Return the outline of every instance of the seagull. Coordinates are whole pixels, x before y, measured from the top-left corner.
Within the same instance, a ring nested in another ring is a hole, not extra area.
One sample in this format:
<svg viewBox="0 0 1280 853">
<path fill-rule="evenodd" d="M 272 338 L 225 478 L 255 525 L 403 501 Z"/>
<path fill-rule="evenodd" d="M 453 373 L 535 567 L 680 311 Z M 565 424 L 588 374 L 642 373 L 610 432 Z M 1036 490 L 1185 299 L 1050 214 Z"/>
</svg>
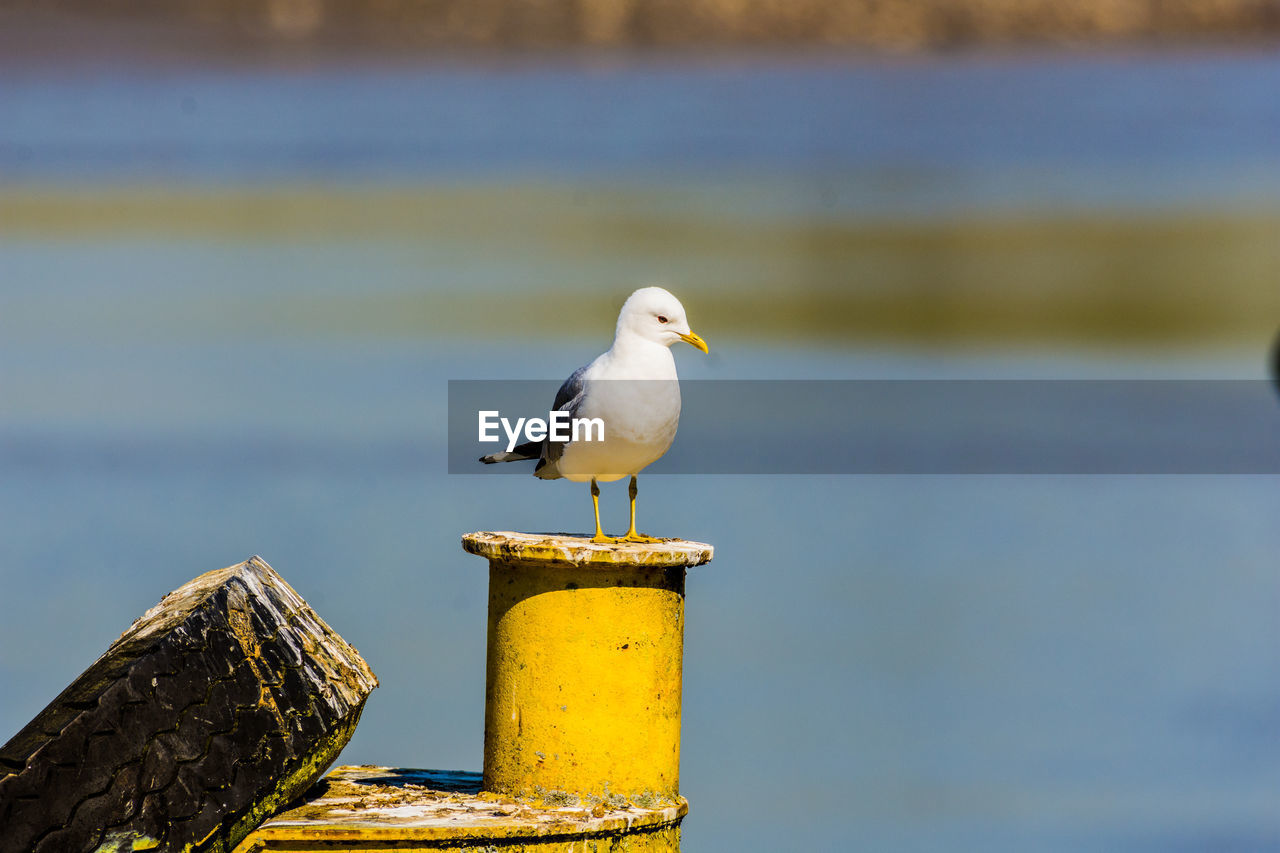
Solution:
<svg viewBox="0 0 1280 853">
<path fill-rule="evenodd" d="M 678 425 L 681 403 L 676 365 L 670 347 L 681 340 L 708 354 L 707 342 L 691 330 L 683 306 L 675 296 L 661 287 L 647 287 L 634 291 L 621 308 L 612 348 L 577 370 L 561 385 L 554 399 L 553 410 L 567 412 L 570 418 L 599 418 L 604 424 L 602 439 L 590 441 L 591 434 L 566 442 L 545 440 L 527 442 L 507 451 L 480 457 L 485 464 L 537 459 L 534 475 L 542 480 L 563 478 L 576 482 L 590 481 L 596 529 L 591 541 L 599 543 L 632 542 L 651 543 L 663 540 L 637 533 L 635 518 L 638 472 L 661 457 L 670 447 Z M 600 523 L 598 481 L 610 482 L 629 476 L 630 520 L 628 532 L 620 538 L 604 534 Z"/>
</svg>

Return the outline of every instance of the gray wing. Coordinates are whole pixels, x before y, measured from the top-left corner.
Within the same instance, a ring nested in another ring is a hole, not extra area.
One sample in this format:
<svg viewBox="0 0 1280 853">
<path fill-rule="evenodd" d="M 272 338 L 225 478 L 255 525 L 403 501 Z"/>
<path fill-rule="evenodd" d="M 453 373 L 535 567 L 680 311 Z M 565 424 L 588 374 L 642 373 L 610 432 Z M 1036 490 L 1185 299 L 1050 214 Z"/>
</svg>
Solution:
<svg viewBox="0 0 1280 853">
<path fill-rule="evenodd" d="M 588 366 L 583 366 L 574 371 L 565 381 L 558 390 L 553 403 L 553 411 L 567 411 L 572 419 L 576 417 L 582 405 L 586 387 L 584 377 Z M 561 476 L 556 465 L 563 452 L 565 442 L 553 442 L 549 438 L 543 441 L 541 455 L 533 475 L 543 479 L 555 479 Z"/>
</svg>

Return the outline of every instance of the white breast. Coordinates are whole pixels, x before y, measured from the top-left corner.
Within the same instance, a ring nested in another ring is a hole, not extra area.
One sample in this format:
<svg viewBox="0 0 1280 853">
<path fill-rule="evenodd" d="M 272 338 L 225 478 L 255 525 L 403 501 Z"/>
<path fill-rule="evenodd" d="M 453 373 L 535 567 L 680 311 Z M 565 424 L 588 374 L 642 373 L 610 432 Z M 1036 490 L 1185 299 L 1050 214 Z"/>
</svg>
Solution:
<svg viewBox="0 0 1280 853">
<path fill-rule="evenodd" d="M 662 456 L 670 446 L 676 433 L 681 409 L 680 391 L 673 358 L 666 347 L 655 346 L 651 352 L 629 353 L 626 359 L 611 358 L 614 352 L 607 353 L 590 366 L 585 376 L 586 393 L 576 418 L 601 418 L 604 423 L 604 441 L 575 441 L 566 446 L 557 466 L 561 475 L 570 480 L 583 481 L 595 478 L 605 482 L 633 475 Z"/>
</svg>

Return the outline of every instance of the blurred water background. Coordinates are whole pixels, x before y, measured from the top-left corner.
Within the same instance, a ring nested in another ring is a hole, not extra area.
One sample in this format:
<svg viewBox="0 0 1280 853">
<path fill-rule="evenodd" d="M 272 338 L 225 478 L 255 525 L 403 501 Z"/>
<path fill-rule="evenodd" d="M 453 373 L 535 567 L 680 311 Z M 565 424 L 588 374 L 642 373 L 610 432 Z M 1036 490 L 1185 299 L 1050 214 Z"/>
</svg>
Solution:
<svg viewBox="0 0 1280 853">
<path fill-rule="evenodd" d="M 636 286 L 661 282 L 678 294 L 714 356 L 677 350 L 682 376 L 705 378 L 1260 378 L 1280 317 L 1280 59 L 1273 50 L 1177 49 L 1073 53 L 1039 50 L 901 56 L 758 52 L 532 55 L 289 63 L 10 62 L 0 76 L 0 738 L 13 734 L 148 606 L 192 576 L 260 553 L 368 659 L 382 681 L 342 762 L 478 770 L 481 756 L 486 572 L 457 545 L 463 531 L 588 529 L 590 505 L 581 485 L 446 475 L 447 380 L 561 377 L 608 346 L 619 302 Z M 1280 480 L 1273 476 L 923 476 L 654 476 L 641 479 L 641 529 L 715 543 L 717 559 L 689 577 L 682 788 L 692 801 L 685 850 L 1256 850 L 1280 848 Z M 606 527 L 625 525 L 625 489 L 605 487 Z"/>
</svg>

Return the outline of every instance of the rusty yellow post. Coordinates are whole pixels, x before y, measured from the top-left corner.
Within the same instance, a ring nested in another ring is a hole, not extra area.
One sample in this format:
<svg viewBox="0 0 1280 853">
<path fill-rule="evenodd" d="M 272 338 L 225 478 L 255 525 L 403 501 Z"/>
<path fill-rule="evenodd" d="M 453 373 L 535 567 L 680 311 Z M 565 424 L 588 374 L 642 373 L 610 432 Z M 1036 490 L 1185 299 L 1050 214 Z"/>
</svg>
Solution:
<svg viewBox="0 0 1280 853">
<path fill-rule="evenodd" d="M 623 800 L 645 807 L 678 801 L 685 569 L 711 560 L 710 545 L 677 540 L 648 544 L 597 544 L 581 538 L 504 532 L 469 534 L 462 539 L 464 549 L 489 559 L 490 570 L 483 789 L 508 796 L 609 805 Z"/>
<path fill-rule="evenodd" d="M 339 767 L 326 776 L 326 786 L 264 823 L 236 848 L 236 853 L 347 851 L 358 853 L 442 850 L 515 853 L 677 853 L 688 802 L 678 794 L 685 569 L 711 560 L 711 546 L 677 539 L 651 544 L 598 544 L 576 537 L 511 533 L 473 533 L 462 537 L 465 550 L 488 558 L 490 569 L 484 774 L 380 767 Z"/>
</svg>

